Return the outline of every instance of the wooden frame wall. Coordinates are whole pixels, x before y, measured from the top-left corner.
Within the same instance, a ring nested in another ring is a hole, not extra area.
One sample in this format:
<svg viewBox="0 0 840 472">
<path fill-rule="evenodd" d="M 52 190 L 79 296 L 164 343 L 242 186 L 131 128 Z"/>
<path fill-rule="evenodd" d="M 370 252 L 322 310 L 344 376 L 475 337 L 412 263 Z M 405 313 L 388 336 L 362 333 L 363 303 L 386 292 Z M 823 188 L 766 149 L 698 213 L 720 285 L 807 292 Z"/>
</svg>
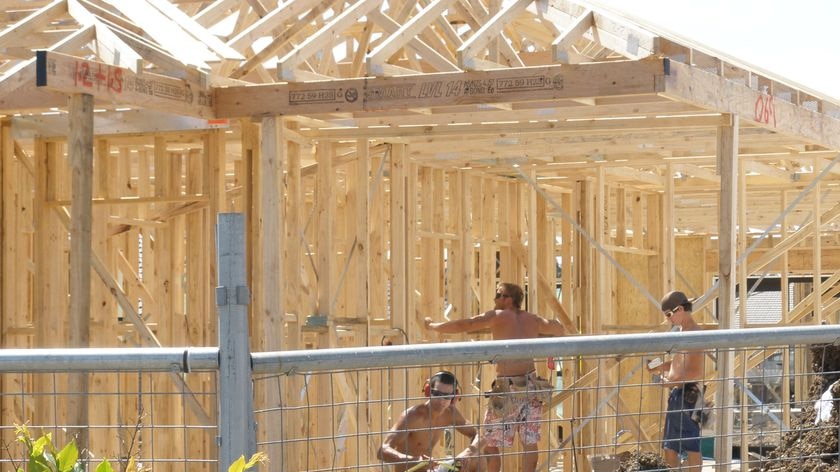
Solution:
<svg viewBox="0 0 840 472">
<path fill-rule="evenodd" d="M 126 3 L 109 10 L 70 0 L 50 2 L 0 32 L 0 44 L 13 52 L 42 26 L 56 22 L 79 28 L 44 47 L 38 57 L 9 62 L 0 80 L 0 108 L 9 112 L 55 106 L 78 111 L 83 94 L 99 104 L 131 106 L 142 112 L 135 118 L 110 109 L 85 133 L 69 133 L 62 118 L 6 117 L 0 125 L 0 187 L 2 191 L 0 246 L 0 323 L 3 347 L 215 344 L 214 215 L 237 210 L 247 215 L 250 285 L 252 289 L 252 350 L 305 349 L 487 338 L 485 334 L 440 337 L 422 330 L 423 317 L 459 319 L 488 309 L 498 281 L 526 285 L 530 310 L 561 320 L 571 333 L 588 334 L 661 329 L 656 299 L 670 288 L 705 295 L 719 276 L 722 325 L 734 324 L 734 283 L 769 270 L 780 275 L 808 274 L 816 290 L 783 311 L 783 323 L 835 321 L 838 270 L 836 168 L 821 174 L 840 149 L 839 105 L 820 95 L 717 56 L 689 42 L 667 39 L 614 15 L 566 1 L 502 3 L 458 0 L 420 4 L 363 0 L 348 2 L 285 1 L 270 9 L 255 2 L 218 1 L 202 9 L 149 0 L 156 13 L 153 22 Z M 422 385 L 423 375 L 398 373 L 386 393 L 367 375 L 354 390 L 348 377 L 333 389 L 316 382 L 309 386 L 322 402 L 368 398 L 404 398 Z M 586 361 L 563 365 L 566 385 L 613 387 L 626 364 Z M 31 404 L 4 397 L 0 406 L 4 422 L 72 420 L 43 398 Z M 296 406 L 304 382 L 296 375 L 257 386 L 257 407 Z M 160 401 L 154 415 L 199 424 L 211 423 L 214 407 L 205 400 L 195 402 Z M 324 466 L 326 458 L 302 446 L 270 449 L 290 471 L 305 462 Z M 812 193 L 783 218 L 781 226 L 739 265 L 735 263 L 763 229 L 809 186 Z M 91 422 L 128 423 L 133 407 L 125 401 L 89 411 Z M 30 384 L 49 392 L 66 380 L 30 375 L 2 379 L 4 391 Z M 598 400 L 590 392 L 554 398 L 577 417 L 590 413 Z M 367 421 L 347 413 L 359 431 L 383 431 L 396 414 L 384 410 Z M 236 10 L 241 13 L 227 44 L 205 31 Z M 79 67 L 99 70 L 132 84 L 154 84 L 144 93 L 76 72 Z M 618 425 L 583 429 L 583 440 L 605 445 Z M 372 462 L 370 444 L 347 448 L 341 463 Z M 457 366 L 461 379 L 491 378 L 492 367 Z M 211 435 L 188 431 L 190 443 L 211 455 Z M 753 355 L 718 366 L 718 376 L 758 361 Z M 212 378 L 193 375 L 185 386 L 196 391 L 212 390 Z M 101 456 L 119 448 L 114 438 L 91 437 Z M 655 438 L 652 419 L 631 425 L 636 437 Z M 171 376 L 156 381 L 155 388 L 176 393 L 185 383 Z M 321 416 L 305 426 L 312 434 L 328 434 L 331 425 Z M 266 421 L 260 439 L 292 434 Z M 335 33 L 348 51 L 346 62 L 335 62 Z M 616 412 L 638 403 L 633 394 L 610 405 Z M 179 454 L 183 437 L 165 441 L 166 453 Z M 716 325 L 708 308 L 698 307 L 705 326 Z M 254 54 L 254 41 L 271 35 L 269 46 Z M 275 71 L 266 70 L 266 58 L 279 53 Z M 78 385 L 99 386 L 106 377 L 94 376 Z M 120 389 L 137 389 L 137 379 L 123 379 Z M 657 410 L 657 400 L 645 398 L 644 411 Z M 463 406 L 469 418 L 481 413 L 475 405 Z"/>
</svg>

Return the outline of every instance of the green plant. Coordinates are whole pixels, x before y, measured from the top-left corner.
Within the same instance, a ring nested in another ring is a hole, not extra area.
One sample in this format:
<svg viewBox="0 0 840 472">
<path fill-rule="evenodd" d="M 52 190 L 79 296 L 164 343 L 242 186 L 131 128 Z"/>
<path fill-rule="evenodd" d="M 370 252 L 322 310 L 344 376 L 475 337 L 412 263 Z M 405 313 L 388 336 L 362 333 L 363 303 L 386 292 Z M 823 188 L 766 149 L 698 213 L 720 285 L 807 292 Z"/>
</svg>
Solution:
<svg viewBox="0 0 840 472">
<path fill-rule="evenodd" d="M 29 428 L 25 425 L 15 425 L 16 439 L 26 447 L 28 456 L 26 459 L 28 472 L 85 472 L 84 462 L 79 461 L 79 451 L 73 439 L 60 450 L 53 445 L 51 433 L 47 433 L 33 441 Z M 96 466 L 95 472 L 113 472 L 111 465 L 106 459 Z M 18 467 L 16 472 L 24 472 L 23 467 Z"/>
<path fill-rule="evenodd" d="M 79 451 L 73 439 L 60 450 L 53 445 L 51 433 L 47 433 L 34 440 L 27 426 L 15 424 L 16 440 L 27 448 L 27 468 L 15 466 L 17 472 L 85 472 L 85 464 L 79 460 Z M 228 472 L 243 472 L 268 461 L 267 455 L 262 452 L 257 452 L 246 462 L 244 455 L 228 467 Z M 108 460 L 103 460 L 96 467 L 94 472 L 115 472 Z M 125 470 L 130 471 L 138 470 L 136 466 L 134 457 L 130 457 Z M 8 445 L 4 445 L 7 451 L 9 451 Z"/>
<path fill-rule="evenodd" d="M 262 452 L 258 452 L 254 454 L 250 458 L 246 463 L 244 454 L 228 468 L 228 472 L 242 472 L 252 468 L 258 464 L 268 462 L 268 458 L 266 454 Z"/>
</svg>

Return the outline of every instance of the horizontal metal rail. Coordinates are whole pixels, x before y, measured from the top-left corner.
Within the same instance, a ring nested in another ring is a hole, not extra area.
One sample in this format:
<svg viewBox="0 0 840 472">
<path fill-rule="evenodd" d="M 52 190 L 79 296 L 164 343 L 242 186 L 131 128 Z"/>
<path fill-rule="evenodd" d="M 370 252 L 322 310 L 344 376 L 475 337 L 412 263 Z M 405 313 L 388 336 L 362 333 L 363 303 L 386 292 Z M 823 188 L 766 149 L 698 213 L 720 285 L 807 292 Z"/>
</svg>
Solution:
<svg viewBox="0 0 840 472">
<path fill-rule="evenodd" d="M 419 362 L 429 365 L 447 362 L 457 358 L 459 362 L 499 361 L 533 358 L 614 354 L 635 354 L 651 352 L 669 352 L 677 350 L 701 350 L 713 348 L 722 349 L 777 345 L 782 338 L 786 344 L 840 344 L 840 325 L 821 325 L 817 326 L 709 330 L 703 331 L 581 336 L 519 340 L 460 342 L 373 347 L 322 349 L 318 350 L 265 352 L 252 354 L 253 372 L 260 374 L 274 373 L 291 374 L 298 372 L 318 372 L 338 369 L 342 370 L 415 365 Z"/>
<path fill-rule="evenodd" d="M 215 347 L 181 347 L 177 348 L 93 348 L 71 349 L 60 348 L 52 349 L 0 349 L 0 373 L 33 372 L 118 372 L 133 371 L 156 372 L 178 372 L 213 371 L 219 369 L 219 349 Z"/>
</svg>

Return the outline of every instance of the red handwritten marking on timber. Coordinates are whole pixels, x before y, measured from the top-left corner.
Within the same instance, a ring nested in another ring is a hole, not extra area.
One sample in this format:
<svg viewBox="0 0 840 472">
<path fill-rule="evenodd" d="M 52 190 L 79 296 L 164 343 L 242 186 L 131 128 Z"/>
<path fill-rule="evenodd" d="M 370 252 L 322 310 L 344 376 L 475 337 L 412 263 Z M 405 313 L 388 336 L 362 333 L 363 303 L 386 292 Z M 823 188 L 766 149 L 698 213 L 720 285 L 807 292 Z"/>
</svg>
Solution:
<svg viewBox="0 0 840 472">
<path fill-rule="evenodd" d="M 98 91 L 103 87 L 112 92 L 119 93 L 123 92 L 123 69 L 109 65 L 95 64 L 96 70 L 92 71 L 90 62 L 84 61 L 77 61 L 75 65 L 74 78 L 74 85 L 80 85 L 84 87 L 91 88 L 95 86 Z"/>
<path fill-rule="evenodd" d="M 81 85 L 87 87 L 92 87 L 93 83 L 90 79 L 90 64 L 86 62 L 76 63 L 74 78 L 74 85 Z"/>
<path fill-rule="evenodd" d="M 772 125 L 776 127 L 776 113 L 775 111 L 774 96 L 762 93 L 758 97 L 755 103 L 754 115 L 755 121 L 769 125 L 772 118 Z"/>
</svg>

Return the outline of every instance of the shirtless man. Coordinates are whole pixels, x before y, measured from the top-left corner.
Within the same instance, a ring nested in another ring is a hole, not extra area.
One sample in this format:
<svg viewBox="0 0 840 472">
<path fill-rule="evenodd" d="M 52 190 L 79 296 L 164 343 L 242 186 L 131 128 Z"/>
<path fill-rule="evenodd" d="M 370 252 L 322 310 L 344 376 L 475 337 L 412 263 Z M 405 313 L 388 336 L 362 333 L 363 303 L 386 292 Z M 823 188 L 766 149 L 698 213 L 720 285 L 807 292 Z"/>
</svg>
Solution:
<svg viewBox="0 0 840 472">
<path fill-rule="evenodd" d="M 681 451 L 686 451 L 688 456 L 687 469 L 691 472 L 701 472 L 702 458 L 700 452 L 701 427 L 691 416 L 699 396 L 703 394 L 699 384 L 704 378 L 704 360 L 702 351 L 677 351 L 671 359 L 654 368 L 647 367 L 649 371 L 661 374 L 662 387 L 671 388 L 668 401 L 663 438 L 663 445 L 666 460 L 671 468 L 678 468 L 680 464 L 679 456 Z M 701 328 L 692 317 L 692 304 L 683 292 L 672 291 L 661 300 L 661 309 L 665 317 L 682 331 L 700 330 Z"/>
<path fill-rule="evenodd" d="M 423 462 L 429 462 L 421 470 L 435 470 L 435 461 L 431 459 L 433 448 L 439 441 L 445 428 L 453 426 L 460 432 L 471 439 L 476 438 L 476 427 L 466 425 L 466 421 L 456 406 L 457 380 L 451 372 L 441 370 L 430 377 L 424 389 L 424 393 L 428 398 L 424 403 L 411 407 L 404 411 L 396 423 L 388 433 L 376 456 L 385 462 L 394 464 L 394 472 L 403 472 Z"/>
<path fill-rule="evenodd" d="M 561 336 L 565 334 L 564 326 L 557 320 L 548 320 L 521 309 L 524 293 L 520 286 L 510 283 L 502 283 L 497 287 L 494 309 L 471 318 L 442 322 L 434 322 L 429 318 L 424 319 L 427 329 L 442 333 L 457 333 L 489 329 L 494 340 L 519 339 L 529 339 L 544 336 Z M 501 460 L 499 456 L 499 447 L 512 447 L 514 433 L 519 430 L 519 437 L 523 447 L 522 472 L 531 472 L 535 470 L 538 458 L 537 448 L 540 437 L 540 422 L 542 418 L 543 406 L 540 394 L 527 394 L 504 397 L 507 404 L 501 405 L 491 400 L 485 415 L 485 429 L 482 439 L 486 441 L 486 448 L 488 471 L 497 472 L 501 470 Z M 496 366 L 497 378 L 494 384 L 515 390 L 528 392 L 545 388 L 537 385 L 534 359 L 499 361 Z"/>
</svg>

